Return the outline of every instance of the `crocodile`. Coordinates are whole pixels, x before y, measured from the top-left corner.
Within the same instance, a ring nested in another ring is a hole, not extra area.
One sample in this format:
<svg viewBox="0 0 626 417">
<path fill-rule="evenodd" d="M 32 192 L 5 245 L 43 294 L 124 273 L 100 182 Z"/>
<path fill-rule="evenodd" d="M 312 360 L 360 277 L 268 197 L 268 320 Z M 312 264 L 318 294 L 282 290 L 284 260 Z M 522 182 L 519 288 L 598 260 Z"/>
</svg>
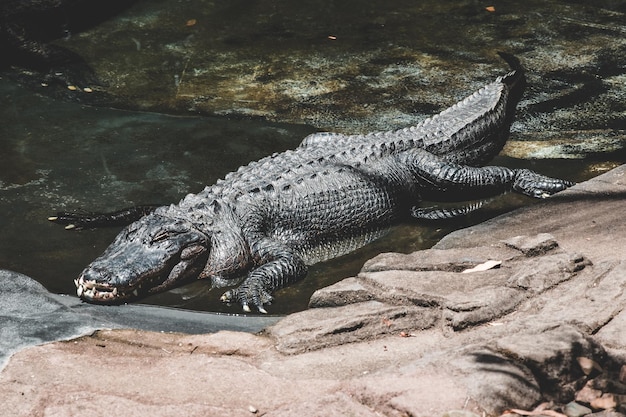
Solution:
<svg viewBox="0 0 626 417">
<path fill-rule="evenodd" d="M 411 127 L 391 131 L 355 135 L 321 132 L 308 135 L 296 149 L 274 154 L 244 166 L 196 194 L 189 194 L 176 204 L 157 207 L 143 206 L 106 214 L 60 212 L 49 219 L 76 229 L 129 222 L 102 255 L 87 266 L 75 281 L 78 296 L 87 302 L 111 304 L 127 302 L 199 279 L 211 279 L 211 287 L 230 287 L 220 299 L 227 303 L 237 303 L 246 311 L 266 312 L 276 290 L 304 279 L 309 265 L 346 254 L 383 235 L 391 226 L 412 217 L 431 219 L 462 215 L 471 209 L 447 210 L 419 205 L 425 201 L 476 201 L 511 191 L 541 199 L 570 187 L 574 182 L 548 177 L 530 170 L 485 165 L 504 148 L 516 110 L 526 84 L 524 71 L 517 58 L 509 54 L 500 53 L 512 70 L 444 111 Z"/>
</svg>

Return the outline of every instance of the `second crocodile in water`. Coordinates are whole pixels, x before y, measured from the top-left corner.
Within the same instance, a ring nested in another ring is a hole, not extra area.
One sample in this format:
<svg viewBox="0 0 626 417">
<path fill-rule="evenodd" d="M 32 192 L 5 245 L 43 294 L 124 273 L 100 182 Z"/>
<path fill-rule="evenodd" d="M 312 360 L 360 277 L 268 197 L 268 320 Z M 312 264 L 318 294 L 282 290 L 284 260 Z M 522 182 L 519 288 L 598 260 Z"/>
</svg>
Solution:
<svg viewBox="0 0 626 417">
<path fill-rule="evenodd" d="M 195 279 L 211 279 L 214 287 L 233 286 L 221 296 L 224 302 L 240 304 L 246 312 L 254 308 L 264 313 L 274 291 L 303 279 L 309 265 L 348 253 L 380 236 L 391 226 L 409 217 L 432 218 L 462 214 L 464 210 L 448 211 L 418 207 L 421 201 L 463 201 L 480 199 L 512 190 L 532 197 L 543 198 L 571 186 L 571 182 L 547 177 L 529 170 L 484 165 L 500 152 L 506 141 L 516 108 L 525 86 L 525 76 L 516 58 L 502 54 L 513 70 L 443 112 L 412 127 L 393 131 L 358 135 L 319 133 L 306 137 L 298 148 L 269 156 L 240 168 L 197 194 L 190 194 L 177 204 L 150 209 L 138 208 L 107 215 L 87 215 L 60 213 L 50 220 L 79 227 L 129 220 L 127 225 L 103 254 L 86 267 L 75 281 L 78 295 L 85 301 L 110 304 L 124 302 L 181 285 Z"/>
</svg>

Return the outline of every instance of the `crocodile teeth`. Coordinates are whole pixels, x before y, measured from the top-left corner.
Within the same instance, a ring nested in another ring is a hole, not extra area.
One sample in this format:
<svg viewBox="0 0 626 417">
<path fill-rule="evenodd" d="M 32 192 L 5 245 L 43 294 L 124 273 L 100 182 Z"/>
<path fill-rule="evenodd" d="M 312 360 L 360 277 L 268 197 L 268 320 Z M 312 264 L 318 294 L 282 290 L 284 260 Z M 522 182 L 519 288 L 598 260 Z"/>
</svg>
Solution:
<svg viewBox="0 0 626 417">
<path fill-rule="evenodd" d="M 81 285 L 77 285 L 77 296 L 80 297 L 82 296 L 84 291 L 84 287 Z"/>
</svg>

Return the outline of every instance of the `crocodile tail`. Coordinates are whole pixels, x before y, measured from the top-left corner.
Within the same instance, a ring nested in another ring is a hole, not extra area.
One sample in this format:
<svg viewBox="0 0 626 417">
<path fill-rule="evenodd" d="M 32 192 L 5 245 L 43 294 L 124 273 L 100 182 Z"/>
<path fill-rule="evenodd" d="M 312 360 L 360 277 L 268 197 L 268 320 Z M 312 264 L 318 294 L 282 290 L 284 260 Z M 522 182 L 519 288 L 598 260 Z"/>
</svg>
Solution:
<svg viewBox="0 0 626 417">
<path fill-rule="evenodd" d="M 526 87 L 526 81 L 525 72 L 518 58 L 511 54 L 504 52 L 498 52 L 498 55 L 510 65 L 512 71 L 500 78 L 500 81 L 509 87 L 509 96 L 507 102 L 507 122 L 509 125 L 512 123 L 517 105 L 521 99 Z"/>
</svg>

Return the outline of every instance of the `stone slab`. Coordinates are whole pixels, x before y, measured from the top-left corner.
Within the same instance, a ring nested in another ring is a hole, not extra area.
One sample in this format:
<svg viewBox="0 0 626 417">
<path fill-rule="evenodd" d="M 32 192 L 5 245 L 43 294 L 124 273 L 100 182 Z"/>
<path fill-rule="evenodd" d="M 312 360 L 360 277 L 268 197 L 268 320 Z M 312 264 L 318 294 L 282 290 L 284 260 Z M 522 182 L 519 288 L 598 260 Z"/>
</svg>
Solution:
<svg viewBox="0 0 626 417">
<path fill-rule="evenodd" d="M 206 313 L 142 305 L 102 306 L 83 303 L 77 297 L 55 295 L 48 292 L 41 284 L 22 274 L 0 269 L 0 366 L 4 366 L 10 355 L 24 347 L 60 340 L 65 340 L 92 333 L 99 329 L 128 328 L 166 332 L 203 333 L 211 333 L 225 329 L 256 332 L 279 320 L 279 317 L 255 316 L 235 316 Z"/>
</svg>

